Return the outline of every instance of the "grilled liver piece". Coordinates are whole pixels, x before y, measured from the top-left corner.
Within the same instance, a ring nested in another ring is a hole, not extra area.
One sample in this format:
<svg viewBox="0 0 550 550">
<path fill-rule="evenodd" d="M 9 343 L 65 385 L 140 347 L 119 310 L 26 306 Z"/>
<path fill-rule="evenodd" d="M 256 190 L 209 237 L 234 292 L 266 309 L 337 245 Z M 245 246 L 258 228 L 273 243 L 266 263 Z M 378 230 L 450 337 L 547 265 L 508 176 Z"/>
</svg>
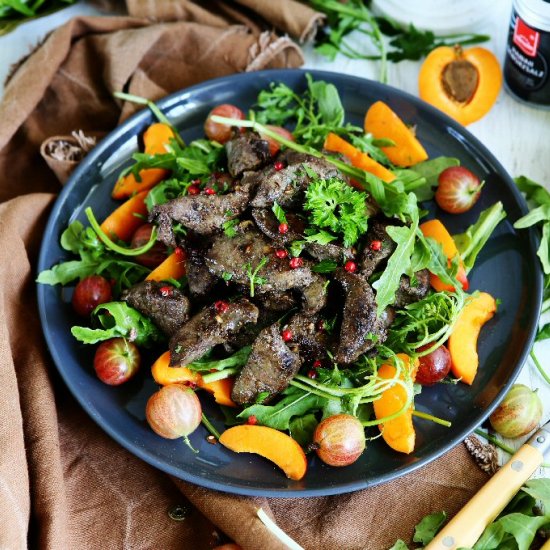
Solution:
<svg viewBox="0 0 550 550">
<path fill-rule="evenodd" d="M 170 367 L 182 367 L 200 358 L 216 345 L 225 343 L 228 339 L 235 335 L 248 323 L 256 323 L 258 318 L 258 308 L 244 298 L 228 303 L 227 311 L 219 312 L 214 304 L 204 308 L 181 327 L 171 338 L 169 347 L 170 351 Z"/>
<path fill-rule="evenodd" d="M 266 257 L 267 263 L 257 272 L 256 276 L 261 278 L 261 282 L 256 282 L 254 292 L 258 295 L 270 292 L 280 293 L 290 289 L 303 289 L 310 285 L 315 279 L 308 262 L 304 261 L 303 266 L 292 269 L 289 264 L 289 258 L 278 258 L 274 253 L 275 249 L 262 233 L 253 228 L 240 231 L 234 238 L 222 234 L 214 238 L 212 248 L 206 253 L 206 263 L 210 270 L 219 277 L 230 273 L 232 282 L 250 289 L 250 275 Z"/>
<path fill-rule="evenodd" d="M 178 289 L 171 285 L 164 283 L 153 281 L 143 281 L 123 292 L 121 299 L 137 310 L 141 313 L 151 318 L 158 327 L 169 336 L 176 332 L 188 319 L 190 306 L 188 298 Z"/>
<path fill-rule="evenodd" d="M 272 165 L 263 171 L 262 179 L 256 194 L 251 203 L 252 207 L 271 208 L 275 200 L 283 207 L 297 207 L 303 199 L 304 190 L 314 178 L 327 179 L 332 177 L 345 178 L 335 166 L 327 161 L 305 154 L 292 151 L 286 151 L 279 156 L 279 160 L 286 166 L 280 170 L 276 170 Z M 315 173 L 315 178 L 308 175 L 307 171 Z"/>
<path fill-rule="evenodd" d="M 268 141 L 264 140 L 255 132 L 251 131 L 243 132 L 235 131 L 232 139 L 225 143 L 225 147 L 227 155 L 229 173 L 236 178 L 241 175 L 246 171 L 256 170 L 264 165 L 270 158 Z"/>
<path fill-rule="evenodd" d="M 261 331 L 254 343 L 251 354 L 247 363 L 237 377 L 232 392 L 232 400 L 239 404 L 246 404 L 255 402 L 259 395 L 265 391 L 269 394 L 263 403 L 269 402 L 275 396 L 286 388 L 301 366 L 300 357 L 291 351 L 282 339 L 279 325 L 276 323 Z"/>
<path fill-rule="evenodd" d="M 347 272 L 341 268 L 335 271 L 335 278 L 342 286 L 346 295 L 340 334 L 339 344 L 335 358 L 338 363 L 349 364 L 356 360 L 359 356 L 372 348 L 376 342 L 367 336 L 371 334 L 378 334 L 379 325 L 377 323 L 375 295 L 367 281 L 360 275 Z"/>
</svg>

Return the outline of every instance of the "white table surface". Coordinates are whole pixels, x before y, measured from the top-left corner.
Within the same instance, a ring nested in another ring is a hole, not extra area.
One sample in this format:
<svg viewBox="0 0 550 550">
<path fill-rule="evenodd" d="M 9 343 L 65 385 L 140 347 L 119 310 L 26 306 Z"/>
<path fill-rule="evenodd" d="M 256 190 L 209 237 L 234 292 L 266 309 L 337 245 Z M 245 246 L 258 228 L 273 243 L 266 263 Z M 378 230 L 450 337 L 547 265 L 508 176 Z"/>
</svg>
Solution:
<svg viewBox="0 0 550 550">
<path fill-rule="evenodd" d="M 492 110 L 481 120 L 468 126 L 469 130 L 491 150 L 512 176 L 525 175 L 550 189 L 550 112 L 525 106 L 514 100 L 503 90 Z M 96 9 L 82 2 L 55 14 L 24 24 L 8 35 L 0 38 L 0 79 L 2 83 L 12 63 L 28 53 L 50 31 L 76 15 L 93 15 L 99 13 Z M 376 63 L 364 61 L 349 60 L 340 55 L 333 63 L 314 53 L 312 46 L 305 46 L 306 67 L 322 69 L 377 79 L 378 75 Z M 512 0 L 501 0 L 495 3 L 494 16 L 474 31 L 488 34 L 493 38 L 483 46 L 492 50 L 502 62 L 504 52 Z M 389 65 L 389 83 L 414 95 L 418 94 L 417 79 L 420 62 L 404 62 Z M 531 360 L 527 360 L 517 381 L 538 389 L 545 408 L 543 420 L 550 420 L 550 388 L 539 374 Z M 537 344 L 535 350 L 542 365 L 550 375 L 550 341 Z M 3 91 L 3 84 L 0 84 L 0 98 Z M 359 34 L 357 40 L 363 39 Z"/>
</svg>

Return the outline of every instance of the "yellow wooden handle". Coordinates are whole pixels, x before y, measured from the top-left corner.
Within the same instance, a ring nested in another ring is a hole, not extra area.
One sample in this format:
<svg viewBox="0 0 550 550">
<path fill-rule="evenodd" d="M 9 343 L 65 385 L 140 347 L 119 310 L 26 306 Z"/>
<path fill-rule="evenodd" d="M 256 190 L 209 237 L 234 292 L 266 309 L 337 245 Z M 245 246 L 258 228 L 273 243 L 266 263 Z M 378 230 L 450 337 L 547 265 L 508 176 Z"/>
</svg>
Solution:
<svg viewBox="0 0 550 550">
<path fill-rule="evenodd" d="M 464 547 L 472 547 L 481 535 L 488 524 L 493 521 L 543 461 L 543 455 L 541 451 L 530 445 L 526 444 L 519 449 L 507 464 L 502 467 L 443 529 L 426 548 L 426 550 L 451 550 Z"/>
</svg>

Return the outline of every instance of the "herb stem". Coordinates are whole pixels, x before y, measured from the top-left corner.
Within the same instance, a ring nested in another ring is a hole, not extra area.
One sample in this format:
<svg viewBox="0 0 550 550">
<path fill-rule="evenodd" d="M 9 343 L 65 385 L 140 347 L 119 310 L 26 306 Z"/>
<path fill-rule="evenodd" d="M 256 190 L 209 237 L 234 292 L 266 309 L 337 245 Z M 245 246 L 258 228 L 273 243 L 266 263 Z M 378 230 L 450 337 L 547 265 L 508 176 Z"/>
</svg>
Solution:
<svg viewBox="0 0 550 550">
<path fill-rule="evenodd" d="M 181 147 L 185 147 L 185 143 L 178 131 L 155 103 L 148 99 L 132 94 L 121 92 L 114 92 L 114 96 L 119 99 L 142 105 L 146 105 L 160 122 L 164 123 L 172 129 L 176 141 Z"/>
<path fill-rule="evenodd" d="M 128 256 L 138 256 L 150 250 L 155 245 L 157 238 L 157 230 L 155 226 L 153 229 L 149 241 L 143 246 L 136 248 L 128 248 L 120 246 L 111 240 L 101 228 L 95 217 L 91 208 L 87 206 L 85 213 L 89 221 L 91 226 L 100 239 L 106 246 L 108 248 L 121 255 Z"/>
<path fill-rule="evenodd" d="M 202 423 L 205 427 L 212 435 L 218 439 L 219 439 L 221 435 L 216 429 L 206 416 L 202 412 Z"/>
<path fill-rule="evenodd" d="M 202 375 L 202 380 L 206 383 L 214 382 L 215 381 L 224 379 L 237 374 L 241 370 L 238 368 L 226 368 L 226 369 Z"/>
<path fill-rule="evenodd" d="M 534 351 L 533 347 L 530 352 L 530 356 L 540 374 L 546 382 L 546 383 L 550 385 L 550 376 L 546 373 L 544 369 L 540 363 Z"/>
<path fill-rule="evenodd" d="M 412 410 L 412 415 L 419 418 L 431 421 L 437 424 L 444 426 L 448 428 L 452 426 L 451 422 L 440 418 L 433 415 L 416 410 Z"/>
</svg>

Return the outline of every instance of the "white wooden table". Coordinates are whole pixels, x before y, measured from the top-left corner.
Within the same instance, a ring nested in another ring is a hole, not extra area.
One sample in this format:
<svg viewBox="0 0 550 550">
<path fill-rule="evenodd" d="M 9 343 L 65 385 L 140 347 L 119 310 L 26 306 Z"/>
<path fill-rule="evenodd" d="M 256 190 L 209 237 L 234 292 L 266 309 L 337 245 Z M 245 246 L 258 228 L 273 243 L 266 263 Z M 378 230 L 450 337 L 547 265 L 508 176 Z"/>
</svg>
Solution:
<svg viewBox="0 0 550 550">
<path fill-rule="evenodd" d="M 491 150 L 512 176 L 525 175 L 550 189 L 550 112 L 524 106 L 502 91 L 493 109 L 481 120 L 469 126 L 469 130 Z M 3 81 L 8 72 L 10 65 L 29 52 L 48 32 L 76 15 L 90 15 L 99 13 L 95 8 L 81 3 L 47 17 L 22 25 L 9 35 L 0 38 L 0 80 Z M 349 60 L 340 55 L 333 63 L 314 53 L 313 47 L 305 46 L 306 68 L 315 68 L 362 76 L 377 80 L 378 72 L 376 62 Z M 493 38 L 484 46 L 492 50 L 502 62 L 503 59 L 512 0 L 501 0 L 495 4 L 495 13 L 490 21 L 475 31 L 488 34 Z M 417 79 L 420 62 L 403 62 L 389 65 L 389 83 L 414 95 L 418 94 Z M 540 376 L 530 359 L 523 367 L 518 381 L 538 390 L 545 406 L 544 420 L 550 419 L 550 388 Z M 543 367 L 550 375 L 550 341 L 536 345 L 536 352 Z M 4 88 L 0 83 L 0 98 Z"/>
</svg>

